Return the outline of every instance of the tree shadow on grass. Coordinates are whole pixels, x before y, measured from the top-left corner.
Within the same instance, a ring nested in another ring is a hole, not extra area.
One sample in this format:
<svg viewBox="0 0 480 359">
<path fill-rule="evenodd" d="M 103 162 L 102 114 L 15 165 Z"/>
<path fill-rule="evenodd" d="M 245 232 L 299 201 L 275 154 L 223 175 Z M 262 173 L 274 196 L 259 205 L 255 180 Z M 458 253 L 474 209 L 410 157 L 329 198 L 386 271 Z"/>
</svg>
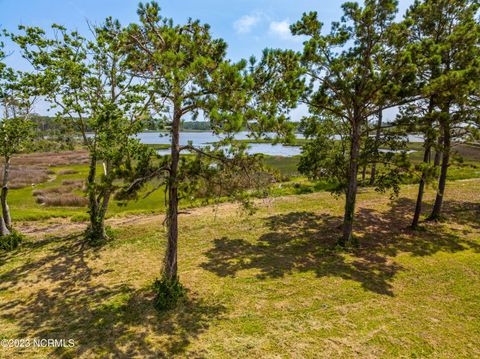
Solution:
<svg viewBox="0 0 480 359">
<path fill-rule="evenodd" d="M 480 230 L 480 203 L 448 201 L 444 207 L 444 211 L 446 215 L 446 221 L 452 221 L 455 223 L 463 225 L 468 225 L 474 229 Z"/>
<path fill-rule="evenodd" d="M 444 223 L 423 222 L 417 230 L 412 230 L 410 226 L 412 218 L 412 212 L 416 202 L 408 198 L 399 198 L 391 203 L 389 210 L 385 212 L 380 212 L 366 208 L 360 208 L 356 215 L 356 227 L 359 233 L 363 235 L 362 246 L 367 250 L 373 251 L 381 255 L 395 256 L 400 252 L 410 253 L 415 256 L 427 256 L 432 255 L 440 251 L 452 253 L 470 249 L 480 252 L 480 243 L 466 238 L 470 234 L 476 232 L 480 219 L 474 216 L 474 212 L 465 211 L 465 209 L 473 208 L 474 204 L 467 202 L 445 201 L 444 213 L 448 220 Z M 447 224 L 462 225 L 468 224 L 468 228 L 452 230 Z M 423 213 L 429 213 L 432 205 L 424 205 Z"/>
<path fill-rule="evenodd" d="M 235 276 L 238 271 L 249 269 L 255 269 L 259 270 L 258 278 L 279 278 L 294 272 L 314 272 L 318 277 L 335 276 L 360 282 L 365 289 L 381 294 L 393 295 L 389 281 L 400 268 L 397 264 L 391 263 L 384 257 L 373 253 L 356 250 L 354 255 L 349 256 L 335 246 L 340 234 L 339 226 L 341 222 L 341 218 L 323 214 L 317 214 L 310 212 L 292 212 L 266 218 L 266 226 L 271 232 L 264 234 L 254 243 L 241 239 L 231 239 L 224 237 L 215 240 L 213 249 L 209 250 L 206 254 L 208 262 L 202 264 L 203 268 L 213 272 L 220 276 Z"/>
<path fill-rule="evenodd" d="M 187 300 L 176 309 L 159 314 L 153 307 L 152 291 L 147 288 L 138 289 L 126 284 L 114 284 L 102 283 L 101 276 L 112 270 L 96 268 L 90 265 L 98 256 L 99 250 L 84 245 L 78 237 L 71 236 L 65 239 L 54 239 L 56 245 L 50 246 L 52 240 L 26 245 L 23 249 L 26 253 L 34 247 L 44 255 L 29 261 L 0 275 L 0 290 L 6 290 L 14 294 L 0 304 L 0 317 L 18 328 L 17 337 L 55 339 L 75 339 L 75 348 L 54 348 L 54 354 L 59 357 L 104 356 L 120 358 L 138 357 L 171 357 L 172 355 L 185 353 L 190 342 L 208 328 L 211 321 L 221 316 L 225 309 L 222 305 L 208 303 L 190 293 Z M 195 356 L 202 353 L 189 353 Z"/>
<path fill-rule="evenodd" d="M 462 233 L 453 233 L 442 226 L 427 226 L 420 231 L 409 230 L 410 216 L 414 202 L 406 197 L 393 202 L 389 210 L 382 212 L 362 207 L 357 211 L 355 226 L 360 242 L 360 247 L 346 252 L 339 249 L 336 244 L 341 235 L 342 217 L 310 212 L 292 212 L 265 218 L 265 225 L 269 232 L 262 235 L 255 242 L 239 238 L 232 239 L 227 237 L 218 238 L 214 242 L 214 247 L 206 252 L 207 262 L 201 264 L 203 268 L 223 277 L 228 276 L 234 277 L 238 271 L 253 269 L 258 272 L 256 278 L 278 278 L 294 272 L 313 272 L 317 277 L 334 276 L 359 282 L 365 290 L 371 291 L 379 294 L 393 296 L 391 283 L 394 277 L 403 268 L 393 260 L 398 253 L 406 252 L 416 256 L 428 256 L 440 251 L 457 252 L 471 248 L 480 253 L 479 243 L 463 238 Z M 453 212 L 461 204 L 449 203 L 449 207 Z"/>
</svg>

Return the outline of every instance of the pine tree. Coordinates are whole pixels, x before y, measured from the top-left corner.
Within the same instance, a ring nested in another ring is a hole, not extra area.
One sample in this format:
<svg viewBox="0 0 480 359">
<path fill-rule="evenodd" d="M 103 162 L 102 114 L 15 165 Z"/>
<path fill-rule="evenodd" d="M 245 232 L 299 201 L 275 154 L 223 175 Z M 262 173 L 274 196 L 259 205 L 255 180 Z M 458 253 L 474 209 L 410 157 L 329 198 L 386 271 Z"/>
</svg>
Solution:
<svg viewBox="0 0 480 359">
<path fill-rule="evenodd" d="M 302 19 L 292 26 L 292 32 L 297 35 L 305 35 L 309 38 L 304 44 L 303 61 L 307 69 L 308 77 L 312 80 L 310 93 L 303 101 L 309 105 L 310 111 L 318 117 L 333 120 L 337 131 L 336 135 L 344 136 L 341 147 L 347 154 L 345 170 L 336 170 L 344 173 L 343 179 L 340 183 L 346 195 L 345 210 L 343 224 L 343 234 L 339 244 L 345 245 L 353 240 L 352 234 L 358 181 L 358 170 L 361 160 L 362 139 L 365 139 L 364 132 L 368 119 L 378 112 L 378 104 L 382 102 L 385 109 L 410 100 L 401 94 L 403 90 L 402 82 L 410 82 L 409 56 L 398 50 L 402 45 L 404 28 L 393 23 L 397 7 L 397 1 L 378 1 L 368 0 L 363 7 L 355 3 L 346 3 L 342 6 L 344 14 L 340 22 L 333 23 L 330 34 L 322 35 L 322 24 L 318 21 L 316 12 L 304 14 Z"/>
</svg>

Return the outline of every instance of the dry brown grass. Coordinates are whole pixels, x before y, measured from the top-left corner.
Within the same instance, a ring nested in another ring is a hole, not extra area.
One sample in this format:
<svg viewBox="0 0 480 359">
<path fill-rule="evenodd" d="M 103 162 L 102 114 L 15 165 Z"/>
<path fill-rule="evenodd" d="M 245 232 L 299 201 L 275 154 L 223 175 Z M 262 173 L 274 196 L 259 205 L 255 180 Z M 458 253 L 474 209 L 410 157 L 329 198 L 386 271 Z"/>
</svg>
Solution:
<svg viewBox="0 0 480 359">
<path fill-rule="evenodd" d="M 36 198 L 36 202 L 43 205 L 48 206 L 84 207 L 88 202 L 86 198 L 78 195 L 72 192 L 83 187 L 83 180 L 64 180 L 61 187 L 51 187 L 43 189 L 38 189 L 33 191 L 32 194 Z"/>
<path fill-rule="evenodd" d="M 67 170 L 62 170 L 57 173 L 60 175 L 65 175 L 74 174 L 78 174 L 79 172 L 80 171 L 69 169 L 65 169 Z"/>
<path fill-rule="evenodd" d="M 51 171 L 47 168 L 42 166 L 22 166 L 12 165 L 10 172 L 10 183 L 9 187 L 12 189 L 16 189 L 25 187 L 33 185 L 40 183 L 45 182 L 50 178 Z M 0 166 L 0 181 L 3 180 L 3 166 Z"/>
<path fill-rule="evenodd" d="M 63 180 L 62 183 L 63 186 L 69 186 L 75 188 L 82 188 L 84 184 L 84 181 L 82 180 Z"/>
<path fill-rule="evenodd" d="M 480 161 L 480 148 L 477 146 L 469 144 L 455 144 L 453 147 L 453 151 L 466 160 L 471 161 Z"/>
<path fill-rule="evenodd" d="M 34 185 L 41 183 L 46 182 L 54 172 L 48 167 L 55 166 L 82 164 L 88 163 L 88 152 L 83 150 L 78 151 L 69 151 L 57 153 L 48 152 L 46 153 L 38 153 L 24 154 L 13 157 L 11 162 L 10 177 L 10 183 L 9 188 L 16 189 Z M 79 172 L 72 170 L 62 170 L 58 174 L 74 174 Z M 0 182 L 3 178 L 3 165 L 0 165 Z"/>
<path fill-rule="evenodd" d="M 40 204 L 44 205 L 48 207 L 85 207 L 89 201 L 86 198 L 72 193 L 46 193 L 42 195 L 38 195 L 36 201 Z"/>
<path fill-rule="evenodd" d="M 73 190 L 77 188 L 76 186 L 63 186 L 61 187 L 52 187 L 43 189 L 39 189 L 32 191 L 32 195 L 36 197 L 39 196 L 52 195 L 57 194 L 55 195 L 69 193 L 73 191 Z"/>
<path fill-rule="evenodd" d="M 88 152 L 84 150 L 78 150 L 76 151 L 52 152 L 24 154 L 17 156 L 12 159 L 12 164 L 16 165 L 35 166 L 47 166 L 45 167 L 70 165 L 83 164 L 88 163 Z"/>
</svg>

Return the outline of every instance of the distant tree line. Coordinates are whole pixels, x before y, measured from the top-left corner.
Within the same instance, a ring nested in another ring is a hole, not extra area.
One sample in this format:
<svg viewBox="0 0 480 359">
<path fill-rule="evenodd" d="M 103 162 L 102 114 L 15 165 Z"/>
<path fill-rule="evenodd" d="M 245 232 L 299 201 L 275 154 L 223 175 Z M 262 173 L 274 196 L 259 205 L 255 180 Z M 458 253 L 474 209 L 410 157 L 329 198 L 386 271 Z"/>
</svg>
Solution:
<svg viewBox="0 0 480 359">
<path fill-rule="evenodd" d="M 30 121 L 34 124 L 35 127 L 42 135 L 46 135 L 57 132 L 62 131 L 65 129 L 64 123 L 66 119 L 58 119 L 57 117 L 35 114 L 35 113 L 31 115 Z M 190 130 L 207 131 L 211 130 L 210 123 L 207 121 L 202 121 L 183 121 L 181 124 L 181 130 Z M 160 130 L 156 125 L 156 120 L 152 118 L 145 126 L 145 130 L 152 131 L 156 131 Z M 93 130 L 87 127 L 87 133 Z"/>
</svg>

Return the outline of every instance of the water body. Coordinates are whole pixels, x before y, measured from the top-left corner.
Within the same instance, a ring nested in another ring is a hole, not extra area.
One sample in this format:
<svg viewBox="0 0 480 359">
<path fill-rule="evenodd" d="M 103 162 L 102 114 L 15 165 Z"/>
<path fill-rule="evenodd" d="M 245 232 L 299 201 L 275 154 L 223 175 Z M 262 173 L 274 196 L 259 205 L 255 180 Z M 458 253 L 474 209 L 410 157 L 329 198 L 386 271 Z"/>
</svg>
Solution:
<svg viewBox="0 0 480 359">
<path fill-rule="evenodd" d="M 256 154 L 261 153 L 266 155 L 290 157 L 302 154 L 301 153 L 301 147 L 297 146 L 287 146 L 280 144 L 275 145 L 268 143 L 250 143 L 247 152 L 250 154 Z M 200 148 L 209 145 L 222 139 L 222 135 L 216 135 L 210 132 L 180 132 L 180 146 L 188 145 L 190 141 L 194 147 L 195 146 Z M 138 136 L 142 143 L 149 144 L 170 144 L 171 140 L 168 133 L 152 132 L 139 133 Z M 240 140 L 246 140 L 250 139 L 247 131 L 236 133 L 235 139 Z M 422 142 L 422 138 L 415 135 L 409 135 L 409 142 Z M 158 150 L 158 154 L 166 154 L 170 153 L 170 150 Z M 297 138 L 304 138 L 303 134 L 297 134 Z M 273 138 L 275 134 L 267 134 L 268 136 Z"/>
<path fill-rule="evenodd" d="M 297 146 L 287 146 L 280 144 L 273 145 L 268 143 L 250 143 L 247 152 L 250 154 L 255 154 L 262 153 L 266 155 L 290 157 L 302 154 L 301 153 L 301 147 Z M 180 145 L 183 146 L 191 142 L 193 146 L 201 148 L 209 145 L 222 139 L 222 136 L 216 135 L 210 132 L 180 132 Z M 171 140 L 169 135 L 165 133 L 153 132 L 145 132 L 138 135 L 142 143 L 149 144 L 170 144 Z M 248 135 L 247 131 L 236 133 L 235 139 L 240 140 L 244 140 L 251 139 Z M 170 150 L 159 150 L 158 154 L 166 154 L 170 153 Z M 297 134 L 297 138 L 304 138 L 302 134 Z M 274 137 L 273 133 L 268 136 Z"/>
</svg>

